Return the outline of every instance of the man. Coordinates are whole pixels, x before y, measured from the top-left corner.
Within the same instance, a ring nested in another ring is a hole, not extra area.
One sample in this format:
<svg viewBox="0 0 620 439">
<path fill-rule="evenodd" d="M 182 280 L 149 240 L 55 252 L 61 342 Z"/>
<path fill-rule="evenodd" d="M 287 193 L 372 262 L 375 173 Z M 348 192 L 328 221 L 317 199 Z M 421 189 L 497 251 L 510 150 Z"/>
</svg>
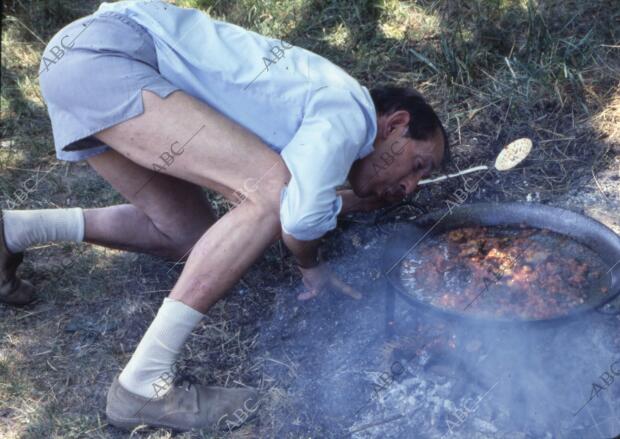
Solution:
<svg viewBox="0 0 620 439">
<path fill-rule="evenodd" d="M 354 295 L 318 257 L 319 238 L 336 227 L 338 215 L 358 210 L 369 210 L 401 199 L 414 191 L 419 180 L 439 167 L 447 152 L 447 137 L 435 112 L 415 90 L 391 87 L 368 90 L 335 65 L 316 54 L 211 18 L 197 10 L 178 8 L 158 1 L 103 3 L 96 13 L 69 24 L 52 39 L 42 57 L 40 81 L 51 119 L 58 159 L 72 161 L 85 160 L 130 203 L 106 208 L 4 211 L 0 239 L 0 301 L 20 306 L 33 300 L 33 286 L 15 275 L 24 250 L 35 244 L 53 241 L 85 242 L 187 260 L 182 274 L 129 361 L 109 390 L 106 411 L 111 424 L 130 429 L 142 423 L 179 429 L 210 428 L 235 411 L 253 407 L 257 397 L 252 390 L 171 384 L 174 364 L 185 341 L 207 311 L 227 292 L 271 243 L 281 238 L 298 263 L 307 290 L 298 297 L 305 301 L 331 288 Z M 216 221 L 201 187 L 217 191 L 237 205 Z M 336 190 L 348 179 L 353 190 Z"/>
</svg>

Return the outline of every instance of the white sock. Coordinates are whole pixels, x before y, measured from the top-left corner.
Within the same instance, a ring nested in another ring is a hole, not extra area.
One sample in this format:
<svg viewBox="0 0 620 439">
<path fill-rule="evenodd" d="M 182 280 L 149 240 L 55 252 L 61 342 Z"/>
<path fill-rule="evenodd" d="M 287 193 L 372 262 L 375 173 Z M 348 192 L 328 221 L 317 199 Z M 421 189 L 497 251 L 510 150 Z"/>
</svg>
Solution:
<svg viewBox="0 0 620 439">
<path fill-rule="evenodd" d="M 84 237 L 84 216 L 81 208 L 71 208 L 67 209 L 23 210 L 3 211 L 5 241 L 10 253 L 19 253 L 36 244 L 58 241 L 65 241 L 82 242 Z"/>
<path fill-rule="evenodd" d="M 140 342 L 136 350 L 128 363 L 119 376 L 119 381 L 122 386 L 129 391 L 147 398 L 161 397 L 170 389 L 173 375 L 172 366 L 176 360 L 185 342 L 204 315 L 180 301 L 165 298 L 155 318 Z"/>
</svg>

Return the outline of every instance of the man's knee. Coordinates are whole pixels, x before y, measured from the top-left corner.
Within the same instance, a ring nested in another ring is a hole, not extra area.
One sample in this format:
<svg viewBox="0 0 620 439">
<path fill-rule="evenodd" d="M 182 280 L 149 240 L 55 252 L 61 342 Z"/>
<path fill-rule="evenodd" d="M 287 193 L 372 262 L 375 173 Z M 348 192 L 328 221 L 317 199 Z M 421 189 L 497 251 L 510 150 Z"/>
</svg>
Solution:
<svg viewBox="0 0 620 439">
<path fill-rule="evenodd" d="M 244 182 L 242 193 L 251 202 L 256 205 L 261 214 L 268 217 L 273 218 L 274 215 L 279 217 L 280 199 L 281 191 L 288 183 L 290 179 L 290 173 L 282 160 L 272 166 L 261 178 L 257 179 L 248 178 Z"/>
<path fill-rule="evenodd" d="M 277 199 L 273 196 L 262 197 L 252 204 L 252 208 L 251 209 L 253 213 L 250 221 L 257 225 L 260 223 L 262 230 L 266 230 L 271 235 L 273 235 L 274 240 L 280 236 L 281 228 L 280 216 L 279 195 Z"/>
<path fill-rule="evenodd" d="M 171 258 L 178 260 L 183 260 L 187 258 L 191 250 L 208 229 L 214 222 L 210 219 L 192 226 L 182 227 L 176 227 L 171 230 L 161 230 L 162 234 L 165 236 L 164 241 L 165 241 L 166 253 Z"/>
</svg>

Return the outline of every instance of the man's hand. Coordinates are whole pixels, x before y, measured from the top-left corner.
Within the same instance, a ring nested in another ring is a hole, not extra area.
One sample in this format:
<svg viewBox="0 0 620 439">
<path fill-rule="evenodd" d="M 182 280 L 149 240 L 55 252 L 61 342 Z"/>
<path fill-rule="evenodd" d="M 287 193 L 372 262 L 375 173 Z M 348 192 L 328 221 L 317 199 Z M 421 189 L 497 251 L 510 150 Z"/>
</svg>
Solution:
<svg viewBox="0 0 620 439">
<path fill-rule="evenodd" d="M 299 268 L 303 276 L 303 282 L 308 291 L 298 295 L 298 300 L 307 300 L 315 297 L 327 290 L 331 289 L 347 295 L 355 299 L 361 299 L 362 294 L 340 280 L 330 270 L 324 262 L 313 268 Z"/>
</svg>

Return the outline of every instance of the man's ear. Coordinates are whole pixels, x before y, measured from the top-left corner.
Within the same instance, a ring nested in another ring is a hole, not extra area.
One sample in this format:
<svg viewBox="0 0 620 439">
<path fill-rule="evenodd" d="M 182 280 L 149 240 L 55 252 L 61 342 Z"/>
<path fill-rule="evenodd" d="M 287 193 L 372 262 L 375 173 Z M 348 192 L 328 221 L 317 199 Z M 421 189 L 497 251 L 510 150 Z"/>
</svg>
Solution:
<svg viewBox="0 0 620 439">
<path fill-rule="evenodd" d="M 386 119 L 387 127 L 387 134 L 389 135 L 397 130 L 401 132 L 401 136 L 408 130 L 410 121 L 410 116 L 408 112 L 404 110 L 398 110 L 389 115 Z"/>
</svg>

